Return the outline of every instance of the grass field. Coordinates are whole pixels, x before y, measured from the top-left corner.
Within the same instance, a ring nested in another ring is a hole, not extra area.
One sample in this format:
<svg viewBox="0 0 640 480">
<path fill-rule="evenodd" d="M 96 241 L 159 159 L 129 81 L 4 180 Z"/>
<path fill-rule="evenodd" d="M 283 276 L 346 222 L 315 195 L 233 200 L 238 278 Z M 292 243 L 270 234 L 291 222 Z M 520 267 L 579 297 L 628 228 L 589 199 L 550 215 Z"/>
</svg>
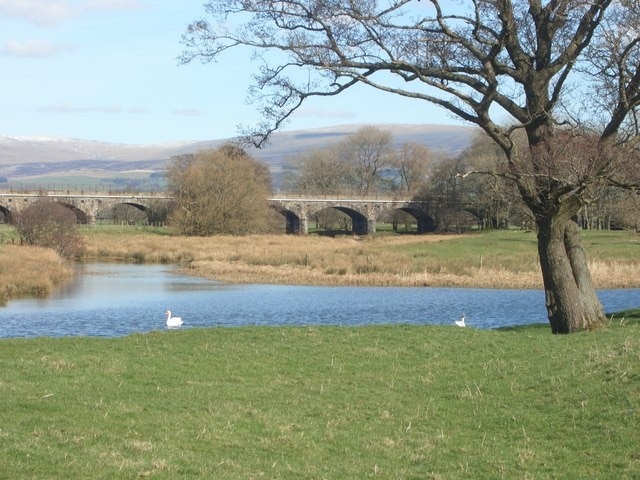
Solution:
<svg viewBox="0 0 640 480">
<path fill-rule="evenodd" d="M 125 478 L 186 479 L 574 479 L 640 479 L 640 329 L 637 312 L 622 314 L 605 330 L 553 337 L 545 325 L 498 331 L 482 331 L 469 328 L 396 326 L 344 328 L 217 328 L 159 332 L 113 339 L 81 338 L 0 340 L 0 477 L 10 479 L 121 479 Z"/>
</svg>

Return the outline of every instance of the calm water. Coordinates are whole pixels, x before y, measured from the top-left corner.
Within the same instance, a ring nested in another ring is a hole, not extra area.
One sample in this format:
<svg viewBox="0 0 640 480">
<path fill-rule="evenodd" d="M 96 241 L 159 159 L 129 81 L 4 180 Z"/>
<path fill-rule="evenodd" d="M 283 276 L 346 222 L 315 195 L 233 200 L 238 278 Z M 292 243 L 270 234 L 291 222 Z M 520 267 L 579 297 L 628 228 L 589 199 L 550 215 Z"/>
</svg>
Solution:
<svg viewBox="0 0 640 480">
<path fill-rule="evenodd" d="M 86 266 L 83 274 L 47 299 L 30 299 L 13 301 L 0 309 L 0 337 L 71 336 L 120 336 L 166 328 L 164 312 L 168 309 L 185 321 L 184 327 L 262 325 L 343 325 L 404 324 L 452 324 L 464 311 L 469 325 L 478 328 L 489 328 L 547 321 L 544 306 L 544 296 L 541 291 L 432 288 L 395 288 L 277 286 L 269 285 L 231 285 L 180 275 L 169 266 L 95 264 Z M 640 289 L 601 291 L 600 296 L 607 312 L 640 307 Z"/>
</svg>

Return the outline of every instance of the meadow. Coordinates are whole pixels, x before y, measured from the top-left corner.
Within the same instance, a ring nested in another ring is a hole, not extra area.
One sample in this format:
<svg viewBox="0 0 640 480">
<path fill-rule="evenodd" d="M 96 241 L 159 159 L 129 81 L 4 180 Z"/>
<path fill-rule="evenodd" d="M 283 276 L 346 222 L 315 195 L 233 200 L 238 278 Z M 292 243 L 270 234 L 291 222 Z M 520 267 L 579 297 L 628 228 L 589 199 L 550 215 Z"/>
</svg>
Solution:
<svg viewBox="0 0 640 480">
<path fill-rule="evenodd" d="M 640 477 L 640 328 L 637 311 L 622 313 L 604 330 L 561 336 L 550 335 L 547 325 L 493 331 L 451 327 L 390 326 L 345 328 L 268 327 L 187 329 L 108 339 L 93 338 L 23 339 L 0 340 L 0 372 L 0 477 L 15 479 L 120 479 L 124 478 L 309 479 L 635 479 Z"/>
</svg>

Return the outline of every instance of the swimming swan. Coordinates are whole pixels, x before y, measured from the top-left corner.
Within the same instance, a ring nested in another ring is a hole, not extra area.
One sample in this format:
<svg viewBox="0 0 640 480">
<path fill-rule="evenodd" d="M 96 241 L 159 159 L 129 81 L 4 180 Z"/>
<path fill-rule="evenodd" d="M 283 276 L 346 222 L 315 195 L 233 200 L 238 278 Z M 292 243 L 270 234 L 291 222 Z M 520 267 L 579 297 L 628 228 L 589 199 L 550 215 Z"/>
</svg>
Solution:
<svg viewBox="0 0 640 480">
<path fill-rule="evenodd" d="M 171 311 L 167 309 L 166 314 L 167 319 L 165 324 L 169 327 L 178 327 L 182 325 L 183 323 L 181 317 L 172 317 L 171 315 Z"/>
<path fill-rule="evenodd" d="M 460 319 L 455 321 L 455 325 L 459 326 L 460 327 L 465 327 L 465 315 L 463 314 Z"/>
</svg>

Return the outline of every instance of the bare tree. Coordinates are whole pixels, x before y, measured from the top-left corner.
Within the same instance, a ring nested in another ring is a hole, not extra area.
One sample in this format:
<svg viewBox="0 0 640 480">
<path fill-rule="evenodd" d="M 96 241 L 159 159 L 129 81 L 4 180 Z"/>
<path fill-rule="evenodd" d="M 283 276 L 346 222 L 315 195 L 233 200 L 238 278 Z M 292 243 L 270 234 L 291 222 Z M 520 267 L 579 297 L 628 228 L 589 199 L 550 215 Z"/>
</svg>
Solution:
<svg viewBox="0 0 640 480">
<path fill-rule="evenodd" d="M 290 159 L 292 169 L 284 179 L 284 188 L 294 192 L 325 195 L 345 192 L 349 188 L 351 173 L 347 167 L 331 148 L 327 148 L 304 153 Z"/>
<path fill-rule="evenodd" d="M 349 167 L 352 174 L 353 187 L 358 194 L 374 193 L 379 190 L 383 183 L 382 173 L 386 169 L 390 168 L 392 163 L 392 136 L 390 132 L 374 127 L 363 127 L 339 143 L 337 147 L 337 154 L 344 164 Z"/>
<path fill-rule="evenodd" d="M 392 136 L 390 132 L 374 127 L 364 127 L 335 144 L 324 149 L 316 150 L 292 160 L 297 166 L 296 170 L 289 175 L 286 182 L 287 187 L 299 191 L 318 194 L 353 193 L 363 194 L 379 192 L 385 188 L 385 179 L 383 173 L 394 167 L 394 159 L 392 147 Z"/>
<path fill-rule="evenodd" d="M 396 154 L 394 162 L 396 168 L 401 182 L 401 189 L 409 193 L 415 193 L 425 182 L 432 163 L 432 158 L 428 148 L 423 145 L 415 143 L 408 143 L 403 145 Z"/>
<path fill-rule="evenodd" d="M 466 230 L 469 225 L 468 216 L 463 213 L 467 205 L 465 197 L 463 173 L 468 169 L 464 159 L 460 158 L 445 159 L 432 169 L 429 180 L 415 196 L 421 200 L 429 203 L 430 212 L 435 222 L 437 231 L 459 231 Z"/>
<path fill-rule="evenodd" d="M 524 207 L 514 184 L 496 173 L 505 169 L 506 159 L 504 153 L 497 144 L 483 132 L 479 132 L 474 138 L 471 146 L 462 152 L 459 159 L 467 170 L 488 173 L 483 175 L 465 175 L 463 184 L 464 196 L 464 209 L 472 213 L 478 217 L 480 228 L 496 229 L 508 227 L 513 217 L 522 221 L 519 214 Z"/>
<path fill-rule="evenodd" d="M 187 235 L 240 234 L 264 231 L 268 228 L 269 208 L 266 201 L 271 191 L 271 176 L 266 166 L 250 157 L 241 149 L 231 146 L 224 146 L 216 150 L 204 151 L 194 155 L 181 156 L 174 158 L 168 173 L 170 187 L 175 196 L 174 210 L 170 218 L 180 232 Z"/>
<path fill-rule="evenodd" d="M 82 253 L 84 246 L 81 235 L 77 228 L 77 218 L 75 213 L 69 208 L 59 203 L 46 200 L 39 200 L 18 214 L 15 220 L 15 226 L 22 242 L 28 245 L 35 245 L 53 249 L 64 257 L 71 258 Z"/>
<path fill-rule="evenodd" d="M 538 233 L 538 247 L 551 331 L 565 333 L 598 327 L 606 320 L 594 287 L 574 216 L 601 185 L 612 181 L 629 186 L 629 179 L 620 178 L 620 164 L 633 156 L 620 154 L 620 142 L 637 139 L 638 125 L 635 115 L 640 104 L 640 63 L 639 0 L 475 0 L 471 2 L 445 2 L 438 0 L 315 0 L 209 0 L 204 6 L 213 21 L 199 20 L 190 25 L 185 34 L 184 63 L 197 58 L 211 62 L 233 47 L 249 47 L 260 60 L 251 97 L 262 102 L 263 120 L 257 124 L 257 144 L 282 125 L 308 97 L 336 95 L 357 84 L 441 106 L 484 130 L 506 154 L 506 169 L 498 173 L 514 182 L 522 198 L 534 216 Z M 590 127 L 596 141 L 590 155 L 579 158 L 584 168 L 570 168 L 575 156 L 560 147 L 559 124 L 576 127 L 581 118 L 598 118 Z M 583 99 L 594 83 L 603 94 L 597 115 Z M 512 134 L 524 130 L 527 149 L 519 148 Z M 267 61 L 262 55 L 275 51 L 282 62 Z M 508 126 L 502 125 L 505 113 L 510 117 Z"/>
<path fill-rule="evenodd" d="M 640 232 L 640 194 L 637 192 L 632 192 L 626 191 L 621 197 L 617 199 L 616 207 L 611 214 L 611 220 L 617 227 Z"/>
</svg>

